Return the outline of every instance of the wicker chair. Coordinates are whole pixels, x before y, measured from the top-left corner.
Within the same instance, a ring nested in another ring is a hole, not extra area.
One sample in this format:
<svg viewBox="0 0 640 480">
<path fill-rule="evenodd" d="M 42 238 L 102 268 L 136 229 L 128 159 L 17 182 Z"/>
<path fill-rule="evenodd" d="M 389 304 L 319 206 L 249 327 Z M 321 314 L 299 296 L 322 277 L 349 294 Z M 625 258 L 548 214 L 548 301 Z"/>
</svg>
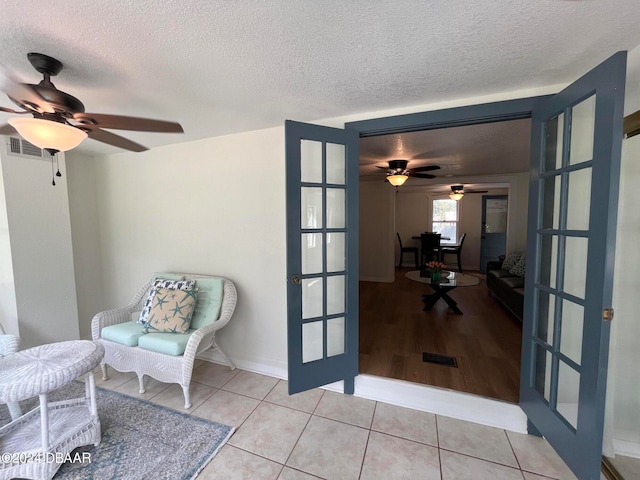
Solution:
<svg viewBox="0 0 640 480">
<path fill-rule="evenodd" d="M 2 357 L 17 352 L 19 349 L 19 338 L 13 335 L 6 334 L 1 323 L 0 326 L 0 357 Z M 7 404 L 11 418 L 15 420 L 21 416 L 22 412 L 19 403 L 15 402 L 11 402 Z"/>
<path fill-rule="evenodd" d="M 104 380 L 108 379 L 107 364 L 122 372 L 135 372 L 139 378 L 140 393 L 145 393 L 144 374 L 162 382 L 180 384 L 183 390 L 185 401 L 185 410 L 191 407 L 189 389 L 196 355 L 210 348 L 217 349 L 230 368 L 235 370 L 235 365 L 216 343 L 215 335 L 217 331 L 228 323 L 235 309 L 237 298 L 235 285 L 229 280 L 223 278 L 223 296 L 218 319 L 194 331 L 189 338 L 184 353 L 180 355 L 171 355 L 143 349 L 137 346 L 127 346 L 101 338 L 101 332 L 104 327 L 132 321 L 132 313 L 141 311 L 152 285 L 152 280 L 143 286 L 126 307 L 106 311 L 96 314 L 92 321 L 92 339 L 105 347 L 105 355 L 101 366 Z M 221 278 L 204 275 L 180 274 L 197 282 L 198 278 Z M 196 305 L 196 314 L 199 308 L 199 301 Z"/>
</svg>

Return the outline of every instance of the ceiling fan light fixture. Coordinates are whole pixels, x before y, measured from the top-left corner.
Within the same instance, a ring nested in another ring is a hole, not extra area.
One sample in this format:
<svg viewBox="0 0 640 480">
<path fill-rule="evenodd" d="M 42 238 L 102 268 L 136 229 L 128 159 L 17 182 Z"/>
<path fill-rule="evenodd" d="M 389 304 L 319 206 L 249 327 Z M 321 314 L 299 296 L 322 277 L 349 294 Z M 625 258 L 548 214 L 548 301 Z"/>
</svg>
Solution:
<svg viewBox="0 0 640 480">
<path fill-rule="evenodd" d="M 403 174 L 395 174 L 391 175 L 388 175 L 386 178 L 392 186 L 398 187 L 404 184 L 408 178 L 408 176 Z"/>
<path fill-rule="evenodd" d="M 69 125 L 59 122 L 35 118 L 15 117 L 8 120 L 8 123 L 14 127 L 23 138 L 32 144 L 42 149 L 47 149 L 61 151 L 67 151 L 77 147 L 88 135 L 84 131 Z"/>
<path fill-rule="evenodd" d="M 453 192 L 449 194 L 449 198 L 453 200 L 458 201 L 463 198 L 464 194 L 460 192 L 453 193 Z"/>
</svg>

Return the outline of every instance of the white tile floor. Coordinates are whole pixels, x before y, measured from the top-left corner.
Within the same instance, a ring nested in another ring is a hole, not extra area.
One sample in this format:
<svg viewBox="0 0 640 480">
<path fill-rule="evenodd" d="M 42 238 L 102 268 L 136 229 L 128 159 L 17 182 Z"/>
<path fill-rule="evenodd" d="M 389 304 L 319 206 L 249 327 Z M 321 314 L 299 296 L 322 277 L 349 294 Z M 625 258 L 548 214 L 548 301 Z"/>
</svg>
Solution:
<svg viewBox="0 0 640 480">
<path fill-rule="evenodd" d="M 408 409 L 319 389 L 288 396 L 286 381 L 241 370 L 231 371 L 224 366 L 198 361 L 191 386 L 192 404 L 189 414 L 237 427 L 236 432 L 198 478 L 203 480 L 266 479 L 282 480 L 327 479 L 436 479 L 513 480 L 576 479 L 544 439 Z M 138 382 L 135 374 L 121 374 L 109 368 L 111 378 L 105 383 L 99 374 L 95 375 L 97 385 L 183 411 L 182 390 L 176 385 L 169 385 L 147 378 L 147 393 L 138 395 Z"/>
</svg>

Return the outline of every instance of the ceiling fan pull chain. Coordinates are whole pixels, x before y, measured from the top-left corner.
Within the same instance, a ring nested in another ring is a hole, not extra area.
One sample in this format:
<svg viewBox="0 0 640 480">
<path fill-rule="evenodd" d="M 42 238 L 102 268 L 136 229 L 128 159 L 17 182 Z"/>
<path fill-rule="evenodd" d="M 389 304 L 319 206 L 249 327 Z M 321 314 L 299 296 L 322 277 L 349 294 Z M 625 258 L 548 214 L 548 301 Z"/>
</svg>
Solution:
<svg viewBox="0 0 640 480">
<path fill-rule="evenodd" d="M 56 185 L 55 181 L 54 168 L 54 159 L 52 156 L 51 160 L 51 164 L 52 180 L 52 185 L 54 186 Z"/>
<path fill-rule="evenodd" d="M 59 161 L 58 154 L 56 154 L 56 166 L 57 170 L 56 175 L 57 177 L 61 177 L 62 176 L 59 169 Z"/>
</svg>

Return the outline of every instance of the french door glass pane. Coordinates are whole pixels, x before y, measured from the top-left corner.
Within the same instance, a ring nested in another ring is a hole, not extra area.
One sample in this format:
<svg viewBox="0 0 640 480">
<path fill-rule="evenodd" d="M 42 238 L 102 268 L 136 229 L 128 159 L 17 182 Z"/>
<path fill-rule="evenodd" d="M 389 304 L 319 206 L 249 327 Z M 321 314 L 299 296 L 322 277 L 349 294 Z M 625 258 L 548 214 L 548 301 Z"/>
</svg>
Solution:
<svg viewBox="0 0 640 480">
<path fill-rule="evenodd" d="M 539 236 L 541 244 L 541 251 L 539 275 L 538 280 L 541 284 L 556 289 L 557 264 L 558 244 L 558 235 L 553 235 L 543 234 Z"/>
<path fill-rule="evenodd" d="M 336 188 L 327 188 L 327 228 L 345 228 L 345 213 L 346 209 L 345 198 L 345 190 Z"/>
<path fill-rule="evenodd" d="M 340 317 L 327 320 L 327 356 L 333 356 L 345 353 L 345 317 Z"/>
<path fill-rule="evenodd" d="M 560 351 L 565 355 L 578 364 L 581 364 L 581 358 L 583 339 L 584 309 L 582 306 L 567 300 L 563 300 L 562 313 L 561 335 L 560 342 Z"/>
<path fill-rule="evenodd" d="M 326 153 L 327 183 L 334 184 L 345 185 L 345 146 L 341 144 L 326 143 Z"/>
<path fill-rule="evenodd" d="M 319 321 L 302 324 L 302 361 L 305 363 L 323 358 L 323 322 Z"/>
<path fill-rule="evenodd" d="M 314 278 L 302 279 L 302 318 L 307 319 L 319 317 L 323 315 L 323 285 L 322 278 L 318 277 Z"/>
<path fill-rule="evenodd" d="M 307 234 L 302 234 L 301 250 L 302 258 L 302 274 L 313 274 L 322 272 L 322 233 L 311 233 Z"/>
<path fill-rule="evenodd" d="M 591 175 L 592 171 L 589 167 L 569 173 L 568 190 L 567 217 L 566 230 L 589 230 L 589 225 L 590 207 L 591 185 L 592 180 Z"/>
<path fill-rule="evenodd" d="M 486 202 L 486 221 L 484 228 L 485 233 L 503 233 L 507 231 L 507 221 L 508 203 L 506 199 L 488 199 Z"/>
<path fill-rule="evenodd" d="M 346 234 L 342 232 L 334 232 L 330 233 L 327 233 L 327 271 L 330 272 L 345 271 L 345 258 L 346 238 Z"/>
<path fill-rule="evenodd" d="M 538 291 L 538 319 L 537 336 L 551 346 L 553 345 L 553 336 L 555 317 L 555 296 L 543 291 Z"/>
<path fill-rule="evenodd" d="M 571 131 L 571 136 L 569 162 L 572 165 L 593 159 L 594 130 L 595 124 L 595 113 L 596 95 L 592 96 L 583 101 L 572 108 Z"/>
<path fill-rule="evenodd" d="M 583 299 L 585 295 L 587 264 L 588 239 L 581 237 L 566 237 L 564 280 L 563 291 L 570 294 Z"/>
<path fill-rule="evenodd" d="M 542 228 L 551 229 L 549 228 L 559 229 L 561 186 L 561 176 L 551 176 L 549 177 L 545 177 L 541 182 L 543 186 L 543 200 L 542 223 Z"/>
<path fill-rule="evenodd" d="M 301 227 L 304 229 L 316 229 L 323 228 L 322 219 L 322 188 L 316 187 L 301 187 Z"/>
<path fill-rule="evenodd" d="M 300 144 L 301 154 L 301 182 L 322 183 L 322 142 L 306 140 L 301 140 Z"/>
<path fill-rule="evenodd" d="M 575 428 L 577 428 L 578 406 L 579 398 L 580 374 L 564 362 L 559 361 L 559 373 L 557 395 L 557 403 L 556 410 Z"/>
<path fill-rule="evenodd" d="M 535 389 L 544 397 L 547 402 L 549 402 L 550 398 L 551 373 L 552 359 L 551 353 L 538 344 L 534 344 L 536 348 L 535 375 Z"/>
<path fill-rule="evenodd" d="M 549 171 L 561 168 L 562 164 L 563 137 L 564 125 L 564 114 L 561 114 L 557 117 L 555 117 L 545 123 L 545 152 L 544 167 L 545 171 Z"/>
<path fill-rule="evenodd" d="M 346 293 L 345 288 L 345 275 L 338 275 L 336 276 L 331 276 L 327 277 L 327 314 L 330 315 L 344 313 L 345 311 L 345 297 Z"/>
</svg>

